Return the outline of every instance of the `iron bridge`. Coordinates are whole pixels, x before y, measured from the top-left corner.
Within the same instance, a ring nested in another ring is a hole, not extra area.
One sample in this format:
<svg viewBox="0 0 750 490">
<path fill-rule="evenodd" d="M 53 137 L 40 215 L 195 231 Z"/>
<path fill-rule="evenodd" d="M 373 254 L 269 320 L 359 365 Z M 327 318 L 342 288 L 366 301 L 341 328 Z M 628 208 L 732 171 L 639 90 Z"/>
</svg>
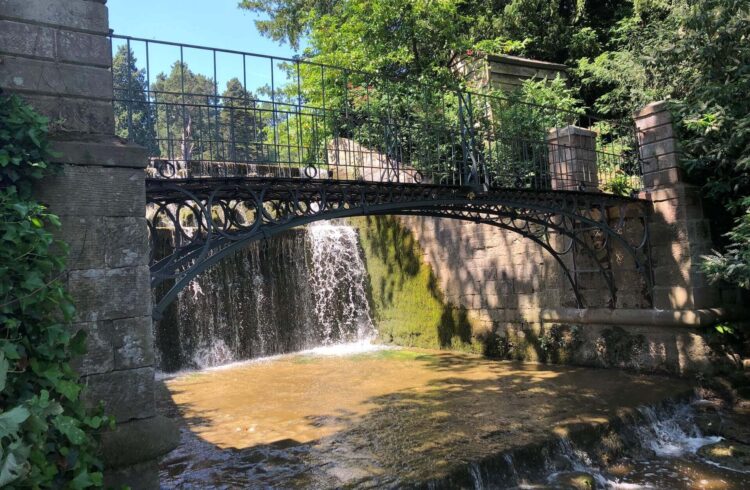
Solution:
<svg viewBox="0 0 750 490">
<path fill-rule="evenodd" d="M 119 134 L 148 148 L 152 156 L 146 181 L 147 218 L 151 239 L 151 283 L 156 295 L 154 315 L 158 320 L 172 301 L 200 273 L 251 242 L 267 239 L 288 229 L 321 220 L 380 215 L 424 216 L 472 221 L 516 233 L 540 246 L 557 261 L 580 309 L 589 305 L 585 277 L 597 272 L 608 295 L 608 306 L 616 308 L 618 287 L 633 287 L 631 275 L 621 273 L 624 267 L 636 273 L 648 297 L 652 288 L 648 230 L 650 202 L 636 198 L 642 184 L 638 145 L 631 126 L 528 102 L 519 95 L 506 95 L 467 83 L 433 86 L 301 60 L 112 35 L 114 106 Z M 197 53 L 213 60 L 207 73 L 199 73 L 189 58 Z M 173 52 L 172 65 L 157 65 L 151 53 L 158 49 Z M 221 90 L 218 82 L 229 77 L 220 60 L 233 59 L 233 76 Z M 461 74 L 470 61 L 464 60 L 455 72 Z"/>
</svg>

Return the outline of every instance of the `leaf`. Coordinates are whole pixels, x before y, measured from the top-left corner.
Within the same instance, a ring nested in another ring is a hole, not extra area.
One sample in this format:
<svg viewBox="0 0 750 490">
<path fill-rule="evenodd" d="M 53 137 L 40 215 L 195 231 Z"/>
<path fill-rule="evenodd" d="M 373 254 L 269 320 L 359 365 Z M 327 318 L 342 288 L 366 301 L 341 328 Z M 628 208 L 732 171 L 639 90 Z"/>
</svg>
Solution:
<svg viewBox="0 0 750 490">
<path fill-rule="evenodd" d="M 17 433 L 21 424 L 29 417 L 30 413 L 28 409 L 22 406 L 17 406 L 12 409 L 4 413 L 0 414 L 0 438 L 8 436 Z"/>
<path fill-rule="evenodd" d="M 4 487 L 20 477 L 24 472 L 24 465 L 18 461 L 14 453 L 10 452 L 2 462 L 0 466 L 0 487 Z"/>
<path fill-rule="evenodd" d="M 79 393 L 81 389 L 80 385 L 72 381 L 62 380 L 57 382 L 56 386 L 57 390 L 65 396 L 69 400 L 73 401 L 77 398 Z"/>
<path fill-rule="evenodd" d="M 79 428 L 75 419 L 62 415 L 55 418 L 53 422 L 54 426 L 62 433 L 66 436 L 71 443 L 76 445 L 80 445 L 86 442 L 86 435 L 84 431 Z"/>
</svg>

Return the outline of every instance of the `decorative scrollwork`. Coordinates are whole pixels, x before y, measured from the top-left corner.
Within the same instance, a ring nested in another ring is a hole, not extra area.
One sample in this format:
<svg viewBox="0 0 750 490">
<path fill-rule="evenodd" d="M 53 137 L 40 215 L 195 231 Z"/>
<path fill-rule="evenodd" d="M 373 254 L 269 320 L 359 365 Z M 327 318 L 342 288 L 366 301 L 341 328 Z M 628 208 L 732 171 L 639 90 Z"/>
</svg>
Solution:
<svg viewBox="0 0 750 490">
<path fill-rule="evenodd" d="M 431 216 L 458 219 L 488 224 L 517 233 L 538 243 L 557 260 L 569 281 L 580 308 L 586 304 L 576 269 L 574 255 L 585 257 L 601 275 L 610 293 L 612 307 L 616 304 L 617 286 L 608 256 L 613 249 L 629 257 L 650 291 L 651 286 L 647 232 L 648 206 L 644 201 L 598 193 L 497 189 L 482 193 L 465 188 L 427 184 L 303 179 L 229 177 L 224 178 L 166 179 L 147 179 L 148 220 L 154 254 L 151 261 L 152 287 L 167 288 L 154 309 L 157 317 L 182 288 L 199 273 L 248 242 L 272 236 L 287 229 L 320 220 L 354 216 L 395 214 Z M 170 243 L 165 243 L 164 234 L 171 236 Z"/>
</svg>

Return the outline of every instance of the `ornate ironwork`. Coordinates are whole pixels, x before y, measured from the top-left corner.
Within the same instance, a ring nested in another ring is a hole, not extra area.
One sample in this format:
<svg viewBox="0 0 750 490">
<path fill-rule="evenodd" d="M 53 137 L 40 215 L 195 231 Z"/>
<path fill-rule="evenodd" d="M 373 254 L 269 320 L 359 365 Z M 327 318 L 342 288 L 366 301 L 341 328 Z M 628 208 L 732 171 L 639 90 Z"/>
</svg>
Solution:
<svg viewBox="0 0 750 490">
<path fill-rule="evenodd" d="M 604 123 L 584 114 L 527 103 L 517 96 L 503 97 L 475 86 L 471 90 L 405 83 L 396 79 L 306 61 L 112 35 L 112 44 L 118 48 L 114 78 L 114 105 L 120 134 L 151 149 L 152 160 L 147 181 L 148 220 L 152 241 L 152 284 L 159 294 L 156 316 L 193 277 L 245 244 L 313 221 L 361 215 L 422 215 L 474 221 L 513 231 L 540 245 L 556 259 L 570 283 L 579 308 L 588 304 L 580 274 L 594 270 L 602 277 L 613 307 L 617 304 L 618 277 L 611 259 L 613 251 L 627 255 L 650 292 L 651 280 L 648 256 L 648 203 L 622 195 L 640 189 L 641 171 L 636 140 L 629 124 Z M 234 78 L 220 92 L 218 79 Z M 171 243 L 162 243 L 167 229 Z M 203 65 L 203 74 L 190 71 Z"/>
<path fill-rule="evenodd" d="M 639 227 L 643 233 L 636 238 L 625 232 L 627 219 L 645 220 L 648 214 L 648 202 L 598 193 L 498 189 L 479 194 L 469 187 L 450 187 L 437 185 L 279 178 L 231 177 L 227 178 L 151 179 L 147 180 L 147 193 L 150 211 L 148 221 L 153 243 L 152 250 L 158 251 L 159 228 L 166 228 L 174 237 L 171 254 L 152 257 L 152 286 L 156 288 L 168 281 L 171 285 L 155 306 L 155 314 L 159 315 L 181 290 L 198 274 L 251 241 L 264 239 L 291 228 L 316 221 L 365 215 L 422 215 L 466 220 L 493 225 L 519 234 L 539 244 L 557 260 L 571 285 L 579 307 L 585 307 L 586 301 L 574 267 L 573 253 L 584 253 L 595 263 L 609 290 L 612 307 L 616 302 L 617 287 L 611 266 L 601 262 L 601 255 L 613 246 L 629 255 L 650 291 L 651 281 L 648 263 L 648 237 L 645 223 Z"/>
</svg>

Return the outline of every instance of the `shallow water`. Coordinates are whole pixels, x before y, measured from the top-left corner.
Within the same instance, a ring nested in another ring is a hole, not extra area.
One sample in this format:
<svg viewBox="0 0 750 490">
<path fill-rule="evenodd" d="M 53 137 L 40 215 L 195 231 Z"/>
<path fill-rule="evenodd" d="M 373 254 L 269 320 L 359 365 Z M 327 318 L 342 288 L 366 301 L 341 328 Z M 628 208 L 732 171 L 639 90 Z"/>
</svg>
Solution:
<svg viewBox="0 0 750 490">
<path fill-rule="evenodd" d="M 583 471 L 596 476 L 597 486 L 618 485 L 628 488 L 744 488 L 745 480 L 726 476 L 727 471 L 700 461 L 693 448 L 675 450 L 676 459 L 648 450 L 625 455 L 603 467 L 591 462 L 582 450 L 544 450 L 541 473 L 531 467 L 534 457 L 514 461 L 507 451 L 565 437 L 580 428 L 602 423 L 627 408 L 651 404 L 685 393 L 689 388 L 685 381 L 655 376 L 640 376 L 617 371 L 492 361 L 468 354 L 416 350 L 376 349 L 361 345 L 351 348 L 338 347 L 241 363 L 223 368 L 182 374 L 163 380 L 160 409 L 181 421 L 182 445 L 163 459 L 161 475 L 164 488 L 239 488 L 262 487 L 291 488 L 372 487 L 417 485 L 429 482 L 434 486 L 463 486 L 506 488 L 512 482 L 533 487 L 552 484 L 567 471 Z M 472 476 L 471 463 L 490 460 L 506 453 L 503 461 L 512 461 L 510 474 L 495 463 L 493 472 L 477 465 Z M 689 444 L 689 434 L 675 442 L 666 436 L 662 444 Z M 658 439 L 653 433 L 644 439 Z"/>
</svg>

